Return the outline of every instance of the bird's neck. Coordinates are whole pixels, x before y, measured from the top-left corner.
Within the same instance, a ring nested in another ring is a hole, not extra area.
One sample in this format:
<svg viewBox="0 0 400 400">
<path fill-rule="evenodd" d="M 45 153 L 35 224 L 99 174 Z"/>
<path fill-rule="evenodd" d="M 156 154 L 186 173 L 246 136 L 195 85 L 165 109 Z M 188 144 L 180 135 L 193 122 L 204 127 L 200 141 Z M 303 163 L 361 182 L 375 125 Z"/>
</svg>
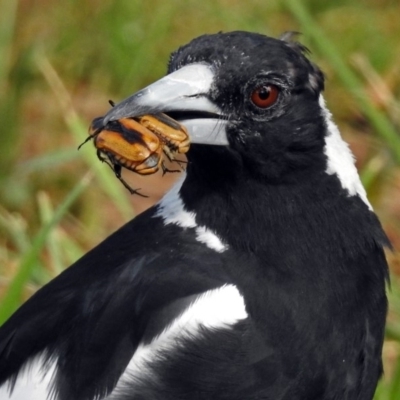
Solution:
<svg viewBox="0 0 400 400">
<path fill-rule="evenodd" d="M 244 167 L 238 168 L 238 161 L 234 153 L 228 155 L 221 150 L 214 149 L 207 159 L 202 153 L 201 164 L 197 169 L 196 153 L 179 192 L 185 210 L 195 216 L 196 224 L 211 230 L 229 246 L 242 250 L 249 250 L 255 253 L 265 252 L 264 244 L 281 252 L 289 251 L 294 246 L 303 246 L 303 252 L 310 251 L 313 247 L 334 248 L 337 244 L 347 251 L 352 252 L 355 246 L 361 246 L 366 242 L 382 239 L 382 232 L 375 216 L 358 196 L 350 196 L 337 177 L 321 171 L 308 171 L 306 179 L 291 179 L 278 183 L 270 182 L 245 171 Z"/>
</svg>

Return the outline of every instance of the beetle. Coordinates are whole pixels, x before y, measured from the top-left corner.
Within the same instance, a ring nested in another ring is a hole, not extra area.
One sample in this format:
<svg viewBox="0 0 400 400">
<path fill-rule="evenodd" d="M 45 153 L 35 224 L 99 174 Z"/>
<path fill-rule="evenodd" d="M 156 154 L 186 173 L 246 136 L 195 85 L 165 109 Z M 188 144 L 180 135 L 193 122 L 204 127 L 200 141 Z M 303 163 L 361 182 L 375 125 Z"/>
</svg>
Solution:
<svg viewBox="0 0 400 400">
<path fill-rule="evenodd" d="M 179 172 L 179 170 L 170 170 L 165 167 L 163 159 L 163 152 L 171 161 L 184 162 L 180 160 L 176 160 L 173 154 L 174 152 L 183 153 L 187 152 L 189 148 L 189 139 L 186 129 L 165 114 L 159 114 L 156 116 L 146 115 L 136 118 L 125 118 L 109 122 L 104 127 L 102 117 L 94 119 L 89 129 L 89 137 L 80 147 L 89 140 L 93 139 L 98 158 L 109 165 L 123 185 L 129 190 L 131 194 L 135 193 L 147 198 L 136 189 L 132 189 L 121 176 L 122 166 L 141 175 L 153 174 L 162 168 L 163 173 L 170 172 Z"/>
<path fill-rule="evenodd" d="M 186 128 L 167 115 L 162 113 L 152 115 L 145 115 L 137 118 L 139 123 L 157 135 L 164 144 L 164 150 L 166 148 L 172 152 L 185 153 L 189 150 L 190 145 L 189 136 Z M 169 156 L 168 151 L 165 155 Z"/>
<path fill-rule="evenodd" d="M 126 168 L 143 175 L 147 175 L 157 172 L 162 163 L 162 145 L 159 137 L 133 119 L 126 118 L 116 121 L 110 121 L 105 128 L 93 137 L 94 144 L 98 151 L 105 154 L 115 163 L 117 163 Z"/>
</svg>

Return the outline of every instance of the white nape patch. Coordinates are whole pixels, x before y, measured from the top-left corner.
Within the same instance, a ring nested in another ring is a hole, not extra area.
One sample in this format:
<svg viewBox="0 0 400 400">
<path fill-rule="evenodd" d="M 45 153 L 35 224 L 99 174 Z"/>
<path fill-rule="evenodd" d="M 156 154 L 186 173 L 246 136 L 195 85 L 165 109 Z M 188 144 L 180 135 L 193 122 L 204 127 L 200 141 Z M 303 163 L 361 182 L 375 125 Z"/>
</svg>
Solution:
<svg viewBox="0 0 400 400">
<path fill-rule="evenodd" d="M 189 212 L 185 210 L 183 202 L 179 194 L 182 185 L 186 177 L 186 173 L 182 173 L 182 175 L 171 189 L 161 200 L 158 205 L 158 209 L 155 216 L 163 218 L 165 224 L 176 224 L 184 228 L 195 228 L 197 225 L 195 221 L 195 215 L 193 212 Z"/>
<path fill-rule="evenodd" d="M 0 400 L 48 400 L 55 399 L 52 387 L 52 381 L 54 376 L 56 365 L 56 361 L 52 361 L 50 365 L 44 365 L 44 358 L 40 356 L 35 358 L 24 366 L 17 379 L 12 394 L 10 394 L 9 387 L 9 382 L 6 381 L 0 388 Z"/>
<path fill-rule="evenodd" d="M 147 369 L 147 363 L 157 359 L 161 351 L 164 352 L 173 352 L 179 343 L 179 339 L 186 338 L 195 340 L 202 327 L 209 328 L 228 328 L 239 321 L 247 318 L 247 314 L 244 299 L 235 285 L 225 285 L 220 288 L 208 291 L 199 296 L 187 309 L 168 326 L 164 330 L 159 336 L 155 337 L 151 343 L 146 345 L 140 344 L 119 381 L 111 397 L 118 393 L 119 389 L 125 386 L 127 382 L 132 382 L 132 378 L 138 378 L 146 373 Z"/>
<path fill-rule="evenodd" d="M 218 252 L 223 252 L 228 248 L 215 233 L 205 226 L 198 226 L 196 222 L 196 217 L 195 213 L 186 211 L 179 192 L 186 177 L 186 174 L 182 174 L 182 176 L 158 204 L 158 209 L 155 216 L 163 218 L 165 224 L 176 224 L 184 228 L 195 228 L 197 240 L 205 244 L 210 248 Z"/>
<path fill-rule="evenodd" d="M 327 127 L 328 133 L 325 139 L 326 144 L 324 150 L 328 160 L 326 172 L 331 175 L 336 174 L 340 181 L 343 188 L 347 190 L 350 196 L 358 195 L 368 207 L 371 211 L 373 209 L 367 198 L 366 192 L 362 184 L 355 166 L 355 162 L 354 157 L 349 148 L 347 143 L 343 140 L 337 127 L 332 120 L 332 115 L 326 107 L 324 98 L 320 94 L 319 102 Z"/>
<path fill-rule="evenodd" d="M 227 249 L 227 245 L 223 244 L 219 237 L 217 235 L 207 228 L 203 226 L 201 226 L 196 228 L 196 236 L 197 240 L 205 244 L 210 248 L 213 249 L 218 252 L 223 252 Z"/>
</svg>

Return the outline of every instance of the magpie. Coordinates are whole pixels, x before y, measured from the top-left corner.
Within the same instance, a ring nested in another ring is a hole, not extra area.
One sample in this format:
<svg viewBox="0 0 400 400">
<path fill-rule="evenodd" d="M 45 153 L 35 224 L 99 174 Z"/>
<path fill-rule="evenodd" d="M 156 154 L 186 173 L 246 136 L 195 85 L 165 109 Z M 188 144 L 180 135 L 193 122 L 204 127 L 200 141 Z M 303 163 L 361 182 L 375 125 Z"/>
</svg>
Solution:
<svg viewBox="0 0 400 400">
<path fill-rule="evenodd" d="M 287 400 L 371 400 L 382 371 L 381 354 L 387 305 L 385 285 L 389 273 L 383 249 L 390 245 L 357 174 L 352 155 L 332 119 L 323 99 L 324 79 L 321 70 L 308 59 L 307 49 L 287 35 L 277 39 L 254 33 L 237 31 L 200 36 L 171 54 L 166 76 L 114 106 L 103 118 L 104 127 L 111 121 L 148 114 L 165 113 L 187 127 L 192 141 L 186 175 L 154 206 L 131 220 L 35 294 L 0 329 L 0 399 L 111 400 L 241 400 L 262 399 Z"/>
</svg>

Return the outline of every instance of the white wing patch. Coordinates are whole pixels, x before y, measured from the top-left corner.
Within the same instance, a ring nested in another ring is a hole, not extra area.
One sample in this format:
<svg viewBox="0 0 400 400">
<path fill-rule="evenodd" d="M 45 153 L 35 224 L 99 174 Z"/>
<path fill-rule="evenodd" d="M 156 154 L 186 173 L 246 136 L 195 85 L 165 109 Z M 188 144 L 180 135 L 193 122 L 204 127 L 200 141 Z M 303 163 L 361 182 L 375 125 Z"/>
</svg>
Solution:
<svg viewBox="0 0 400 400">
<path fill-rule="evenodd" d="M 210 248 L 218 252 L 224 252 L 228 246 L 222 242 L 220 238 L 215 233 L 205 226 L 198 226 L 196 222 L 196 213 L 187 211 L 179 194 L 182 185 L 186 177 L 186 174 L 181 174 L 183 175 L 172 188 L 163 198 L 158 205 L 158 209 L 155 215 L 159 217 L 163 218 L 165 224 L 176 224 L 184 228 L 195 228 L 197 240 L 205 244 Z"/>
<path fill-rule="evenodd" d="M 52 389 L 52 382 L 54 375 L 56 365 L 56 361 L 53 361 L 51 365 L 44 367 L 43 358 L 39 356 L 25 365 L 21 371 L 18 377 L 12 394 L 9 393 L 9 385 L 6 381 L 0 388 L 0 400 L 46 400 L 55 399 Z"/>
<path fill-rule="evenodd" d="M 326 107 L 324 97 L 321 95 L 319 99 L 319 103 L 322 110 L 322 114 L 326 122 L 328 133 L 325 139 L 325 147 L 324 152 L 328 160 L 326 172 L 331 175 L 336 174 L 340 181 L 343 188 L 347 190 L 350 196 L 358 195 L 364 202 L 371 211 L 372 207 L 367 198 L 366 192 L 361 182 L 354 161 L 355 163 L 354 157 L 349 148 L 347 143 L 342 139 L 338 128 L 332 120 L 332 115 Z"/>
<path fill-rule="evenodd" d="M 196 340 L 196 335 L 198 335 L 201 327 L 210 328 L 227 328 L 248 316 L 245 307 L 245 303 L 243 298 L 236 286 L 232 285 L 225 285 L 220 288 L 208 291 L 198 297 L 196 301 L 190 306 L 166 328 L 158 337 L 154 338 L 151 343 L 146 345 L 140 344 L 133 356 L 110 397 L 112 399 L 117 396 L 120 389 L 133 379 L 138 378 L 147 372 L 147 363 L 157 358 L 160 351 L 173 352 L 179 342 L 179 339 L 186 337 Z"/>
</svg>

